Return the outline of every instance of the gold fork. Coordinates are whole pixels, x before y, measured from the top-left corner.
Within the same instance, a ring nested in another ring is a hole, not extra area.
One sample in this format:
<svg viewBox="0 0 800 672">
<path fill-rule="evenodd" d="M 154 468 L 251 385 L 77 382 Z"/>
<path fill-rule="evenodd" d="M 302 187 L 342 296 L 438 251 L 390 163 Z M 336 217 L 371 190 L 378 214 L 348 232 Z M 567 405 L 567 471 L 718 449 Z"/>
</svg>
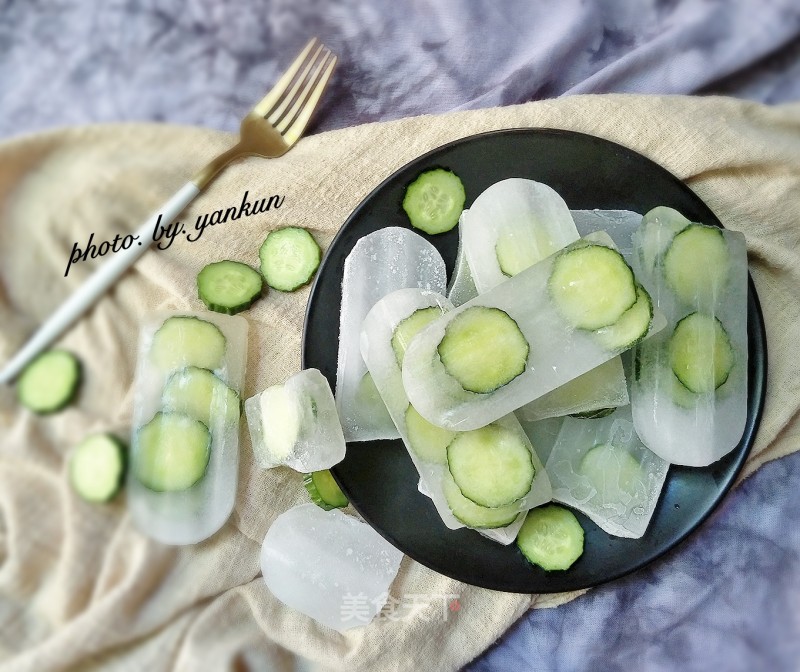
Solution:
<svg viewBox="0 0 800 672">
<path fill-rule="evenodd" d="M 197 197 L 223 168 L 233 161 L 248 156 L 274 158 L 283 155 L 299 140 L 331 77 L 338 58 L 314 37 L 307 45 L 271 90 L 242 120 L 239 141 L 235 146 L 215 158 L 178 191 L 133 234 L 136 243 L 118 252 L 93 273 L 44 323 L 0 371 L 0 385 L 12 381 L 30 361 L 56 339 L 79 317 L 146 251 L 152 242 L 157 227 L 165 228 L 174 221 L 187 205 Z"/>
</svg>

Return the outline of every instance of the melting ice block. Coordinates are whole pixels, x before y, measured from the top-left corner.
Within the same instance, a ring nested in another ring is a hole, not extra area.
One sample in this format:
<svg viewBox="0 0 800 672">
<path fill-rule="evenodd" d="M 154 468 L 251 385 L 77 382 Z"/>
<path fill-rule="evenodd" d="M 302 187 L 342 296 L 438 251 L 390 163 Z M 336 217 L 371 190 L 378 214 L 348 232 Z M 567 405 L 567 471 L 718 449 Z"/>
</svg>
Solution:
<svg viewBox="0 0 800 672">
<path fill-rule="evenodd" d="M 461 431 L 482 427 L 595 368 L 629 348 L 632 344 L 619 345 L 629 325 L 626 310 L 613 324 L 592 329 L 573 326 L 564 315 L 571 306 L 559 305 L 551 295 L 552 276 L 560 260 L 578 251 L 583 259 L 585 249 L 614 248 L 611 239 L 603 232 L 596 232 L 582 239 L 448 313 L 430 324 L 413 339 L 405 355 L 402 371 L 405 390 L 411 403 L 425 419 L 438 426 Z M 497 322 L 502 321 L 500 313 L 506 314 L 507 340 L 498 339 L 495 332 L 483 335 L 480 328 L 474 332 L 462 328 L 453 349 L 453 367 L 491 374 L 499 365 L 517 366 L 518 354 L 523 351 L 520 373 L 494 389 L 473 391 L 465 386 L 442 361 L 440 345 L 454 320 L 467 311 L 478 307 L 489 309 Z M 631 295 L 631 309 L 640 305 L 633 275 L 627 269 L 620 272 L 626 277 L 626 292 Z M 617 290 L 600 283 L 585 282 L 602 294 L 602 304 L 615 299 Z M 650 321 L 649 335 L 663 327 L 663 317 L 657 314 L 651 321 L 649 311 L 645 310 L 645 324 Z M 616 268 L 627 268 L 612 251 L 602 257 L 612 259 Z M 510 363 L 499 359 L 510 356 Z M 624 306 L 629 305 L 626 294 Z M 588 303 L 583 299 L 581 309 Z"/>
<path fill-rule="evenodd" d="M 668 326 L 657 336 L 637 346 L 631 395 L 634 425 L 641 438 L 652 451 L 671 463 L 688 466 L 707 466 L 732 451 L 741 439 L 747 415 L 747 254 L 744 236 L 737 232 L 691 223 L 675 210 L 659 207 L 647 214 L 635 236 L 637 253 L 634 257 L 634 268 L 653 298 L 655 305 L 667 316 Z"/>
<path fill-rule="evenodd" d="M 359 342 L 362 323 L 367 313 L 377 301 L 390 292 L 402 288 L 419 288 L 444 293 L 446 284 L 446 272 L 444 262 L 436 248 L 422 237 L 408 229 L 388 226 L 362 238 L 355 245 L 345 261 L 343 274 L 336 390 L 336 402 L 346 441 L 365 441 L 386 438 L 397 438 L 398 434 L 376 391 L 360 353 Z"/>
<path fill-rule="evenodd" d="M 281 465 L 306 473 L 330 468 L 344 458 L 346 447 L 333 396 L 326 378 L 316 369 L 306 369 L 288 379 L 284 384 L 272 386 L 245 401 L 245 409 L 255 457 L 259 466 L 266 469 Z"/>
<path fill-rule="evenodd" d="M 368 525 L 337 510 L 325 511 L 313 504 L 305 504 L 293 508 L 280 515 L 270 527 L 263 542 L 260 561 L 263 578 L 270 591 L 283 603 L 324 625 L 340 632 L 368 624 L 380 611 L 387 599 L 390 586 L 398 571 L 403 555 Z"/>
<path fill-rule="evenodd" d="M 404 390 L 401 365 L 408 342 L 405 337 L 410 336 L 413 343 L 414 322 L 421 319 L 428 321 L 451 309 L 449 301 L 437 293 L 404 288 L 389 294 L 375 305 L 364 321 L 361 344 L 362 352 L 376 385 L 420 475 L 419 491 L 431 498 L 446 527 L 455 529 L 466 526 L 454 514 L 451 508 L 457 498 L 457 505 L 466 509 L 468 514 L 481 515 L 480 507 L 465 501 L 459 494 L 448 469 L 446 448 L 458 433 L 430 425 L 410 406 Z M 478 530 L 485 536 L 504 545 L 514 540 L 524 518 L 523 512 L 550 500 L 551 494 L 549 480 L 541 462 L 514 415 L 510 414 L 496 420 L 496 424 L 521 439 L 530 451 L 535 474 L 528 494 L 514 504 L 508 513 L 513 521 L 502 527 Z"/>
<path fill-rule="evenodd" d="M 642 214 L 626 210 L 572 210 L 571 213 L 580 237 L 601 229 L 609 234 L 618 250 L 630 263 L 633 252 L 633 235 L 640 225 L 642 218 Z"/>
<path fill-rule="evenodd" d="M 477 296 L 478 292 L 466 256 L 464 249 L 464 230 L 462 224 L 465 210 L 460 219 L 458 228 L 459 240 L 457 257 L 453 275 L 447 289 L 447 297 L 453 306 L 459 306 Z"/>
<path fill-rule="evenodd" d="M 237 487 L 240 396 L 246 362 L 248 325 L 245 319 L 211 312 L 156 313 L 143 324 L 140 334 L 135 386 L 130 468 L 127 477 L 128 501 L 134 523 L 148 535 L 166 544 L 192 544 L 207 538 L 223 525 L 233 509 Z"/>
<path fill-rule="evenodd" d="M 612 535 L 639 539 L 644 534 L 654 511 L 667 474 L 669 464 L 645 447 L 634 430 L 629 407 L 623 407 L 605 418 L 590 420 L 565 418 L 546 465 L 553 487 L 553 498 L 583 512 L 600 527 Z"/>
</svg>

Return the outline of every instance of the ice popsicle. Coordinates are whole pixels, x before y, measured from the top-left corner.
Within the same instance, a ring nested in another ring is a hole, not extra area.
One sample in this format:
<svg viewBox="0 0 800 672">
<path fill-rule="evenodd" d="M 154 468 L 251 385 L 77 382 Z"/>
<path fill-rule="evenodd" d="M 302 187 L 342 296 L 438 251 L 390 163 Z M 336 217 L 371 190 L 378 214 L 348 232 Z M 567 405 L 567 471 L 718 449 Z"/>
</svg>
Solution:
<svg viewBox="0 0 800 672">
<path fill-rule="evenodd" d="M 248 325 L 245 319 L 213 312 L 156 313 L 143 324 L 140 334 L 135 386 L 130 468 L 128 475 L 128 500 L 134 522 L 148 535 L 167 544 L 192 544 L 207 538 L 223 525 L 232 511 L 237 488 L 240 396 L 246 362 Z"/>
<path fill-rule="evenodd" d="M 747 415 L 747 254 L 744 236 L 740 233 L 690 222 L 676 211 L 661 206 L 646 215 L 634 237 L 637 253 L 634 257 L 634 268 L 653 298 L 655 304 L 667 317 L 668 327 L 657 336 L 637 346 L 631 394 L 634 424 L 645 445 L 665 460 L 675 464 L 698 467 L 712 464 L 735 448 L 742 436 Z"/>
<path fill-rule="evenodd" d="M 429 324 L 409 345 L 403 364 L 403 382 L 408 398 L 423 418 L 440 427 L 462 431 L 480 428 L 591 370 L 633 346 L 640 339 L 663 327 L 663 318 L 653 315 L 650 299 L 606 233 L 596 231 Z"/>
<path fill-rule="evenodd" d="M 346 441 L 365 441 L 386 438 L 397 438 L 397 431 L 375 391 L 374 384 L 360 355 L 359 342 L 362 322 L 367 313 L 378 300 L 396 289 L 414 287 L 444 293 L 446 285 L 446 272 L 444 262 L 435 247 L 419 235 L 408 229 L 397 227 L 387 227 L 361 238 L 355 245 L 345 261 L 343 274 L 339 345 L 336 386 L 336 403 Z"/>
</svg>

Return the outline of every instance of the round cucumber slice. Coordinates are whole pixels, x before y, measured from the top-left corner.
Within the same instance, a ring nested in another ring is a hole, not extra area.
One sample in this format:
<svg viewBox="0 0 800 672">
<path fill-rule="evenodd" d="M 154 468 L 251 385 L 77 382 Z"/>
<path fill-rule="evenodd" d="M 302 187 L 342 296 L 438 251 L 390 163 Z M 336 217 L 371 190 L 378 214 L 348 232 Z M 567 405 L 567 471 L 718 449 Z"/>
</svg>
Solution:
<svg viewBox="0 0 800 672">
<path fill-rule="evenodd" d="M 645 480 L 641 464 L 628 452 L 617 448 L 610 444 L 598 444 L 589 450 L 582 459 L 579 467 L 580 471 L 592 484 L 604 501 L 622 501 L 622 492 L 634 496 L 635 484 Z"/>
<path fill-rule="evenodd" d="M 422 172 L 406 189 L 402 205 L 413 227 L 432 235 L 448 231 L 455 227 L 463 210 L 465 201 L 465 192 L 462 182 L 454 172 L 439 168 Z"/>
<path fill-rule="evenodd" d="M 460 313 L 447 325 L 444 336 L 437 349 L 442 363 L 448 374 L 457 380 L 464 390 L 479 393 L 489 393 L 510 382 L 525 370 L 530 349 L 527 341 L 515 321 L 505 312 L 500 309 L 482 306 L 473 306 Z"/>
<path fill-rule="evenodd" d="M 120 490 L 125 470 L 125 447 L 119 439 L 109 434 L 101 433 L 88 436 L 76 446 L 70 457 L 68 471 L 70 484 L 81 498 L 89 502 L 106 502 L 111 500 Z"/>
<path fill-rule="evenodd" d="M 268 387 L 260 396 L 261 418 L 262 416 L 264 446 L 269 456 L 271 462 L 280 463 L 290 456 L 299 438 L 304 422 L 304 410 L 296 395 L 289 391 L 283 384 Z"/>
<path fill-rule="evenodd" d="M 449 472 L 444 472 L 442 482 L 443 490 L 446 501 L 455 518 L 469 527 L 477 529 L 491 529 L 505 527 L 513 523 L 520 514 L 519 508 L 515 505 L 495 508 L 481 507 L 462 495 L 461 491 Z"/>
<path fill-rule="evenodd" d="M 341 490 L 329 470 L 327 469 L 304 474 L 303 479 L 304 486 L 313 502 L 325 510 L 329 510 L 346 507 L 349 503 L 348 499 Z"/>
<path fill-rule="evenodd" d="M 209 370 L 195 367 L 188 367 L 172 374 L 165 385 L 162 397 L 162 406 L 165 411 L 181 413 L 193 417 L 210 428 L 216 418 L 223 418 L 226 424 L 233 425 L 238 423 L 241 412 L 241 403 L 239 395 Z"/>
<path fill-rule="evenodd" d="M 207 264 L 200 272 L 197 277 L 198 296 L 210 310 L 232 315 L 247 309 L 261 296 L 263 287 L 263 279 L 260 273 L 244 263 L 228 260 Z"/>
<path fill-rule="evenodd" d="M 530 451 L 525 441 L 509 428 L 493 424 L 479 429 L 458 433 L 447 448 L 448 468 L 463 495 L 479 506 L 495 508 L 509 505 L 521 499 L 530 491 L 535 473 Z"/>
<path fill-rule="evenodd" d="M 525 557 L 532 563 L 547 571 L 568 570 L 583 553 L 584 547 L 584 530 L 572 512 L 562 507 L 550 504 L 529 511 L 517 537 L 517 545 Z"/>
<path fill-rule="evenodd" d="M 707 307 L 713 305 L 727 282 L 730 268 L 730 255 L 725 237 L 719 228 L 697 224 L 691 224 L 675 235 L 664 257 L 664 272 L 667 282 L 681 300 L 687 304 Z"/>
<path fill-rule="evenodd" d="M 456 435 L 455 431 L 439 427 L 431 423 L 421 416 L 413 406 L 409 405 L 405 414 L 406 430 L 411 449 L 422 461 L 440 464 L 447 464 L 447 447 Z"/>
<path fill-rule="evenodd" d="M 637 299 L 636 285 L 634 274 L 619 252 L 603 245 L 588 244 L 575 248 L 569 249 L 558 255 L 553 264 L 548 284 L 551 297 L 556 308 L 565 320 L 576 328 L 594 330 L 609 326 L 617 322 L 627 310 L 633 306 Z"/>
<path fill-rule="evenodd" d="M 210 456 L 211 435 L 206 425 L 195 419 L 183 414 L 158 412 L 150 422 L 140 428 L 135 436 L 135 445 L 133 453 L 133 468 L 135 476 L 144 487 L 157 492 L 181 491 L 190 488 L 204 477 Z"/>
<path fill-rule="evenodd" d="M 17 398 L 22 405 L 37 414 L 48 414 L 61 410 L 74 399 L 81 381 L 81 367 L 77 358 L 71 353 L 64 350 L 56 349 L 44 352 L 27 365 L 20 375 L 17 384 Z"/>
<path fill-rule="evenodd" d="M 422 329 L 442 315 L 441 309 L 437 306 L 432 306 L 416 310 L 409 316 L 399 323 L 394 332 L 391 341 L 392 346 L 398 366 L 402 367 L 405 350 L 410 342 Z"/>
<path fill-rule="evenodd" d="M 636 289 L 637 299 L 633 306 L 623 313 L 621 317 L 614 324 L 600 329 L 595 332 L 598 340 L 604 348 L 611 351 L 626 350 L 634 346 L 646 336 L 651 326 L 653 318 L 653 305 L 649 294 L 641 285 L 637 284 Z"/>
<path fill-rule="evenodd" d="M 284 227 L 273 231 L 268 234 L 259 251 L 261 273 L 269 286 L 280 291 L 291 292 L 310 282 L 320 263 L 322 254 L 318 244 L 307 230 L 297 227 Z"/>
<path fill-rule="evenodd" d="M 212 370 L 218 368 L 222 363 L 226 348 L 226 338 L 215 324 L 193 316 L 174 316 L 167 319 L 154 334 L 149 352 L 150 361 L 161 370 L 166 372 L 191 366 Z"/>
<path fill-rule="evenodd" d="M 696 312 L 685 316 L 676 326 L 669 344 L 670 363 L 675 376 L 687 389 L 696 394 L 706 394 L 712 392 L 725 383 L 733 367 L 734 356 L 729 337 L 722 324 L 718 319 L 702 313 Z"/>
</svg>

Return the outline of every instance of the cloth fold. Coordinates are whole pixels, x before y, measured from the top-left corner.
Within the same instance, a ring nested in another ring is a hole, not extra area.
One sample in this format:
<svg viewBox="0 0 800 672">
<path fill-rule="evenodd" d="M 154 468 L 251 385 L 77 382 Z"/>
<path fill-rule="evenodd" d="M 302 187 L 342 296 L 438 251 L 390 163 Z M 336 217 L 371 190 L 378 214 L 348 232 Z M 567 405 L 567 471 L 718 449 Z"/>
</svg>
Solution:
<svg viewBox="0 0 800 672">
<path fill-rule="evenodd" d="M 534 596 L 500 593 L 460 584 L 405 558 L 391 595 L 458 595 L 460 608 L 443 619 L 435 598 L 406 619 L 381 619 L 342 636 L 281 605 L 259 578 L 258 548 L 268 527 L 281 512 L 305 499 L 299 475 L 287 469 L 261 470 L 254 466 L 248 434 L 242 430 L 240 481 L 235 511 L 227 525 L 210 540 L 189 548 L 166 548 L 143 537 L 132 525 L 122 496 L 109 506 L 89 506 L 75 497 L 65 481 L 68 450 L 90 431 L 128 432 L 138 322 L 152 310 L 199 308 L 194 278 L 206 263 L 230 257 L 256 266 L 258 248 L 269 229 L 287 225 L 304 226 L 326 247 L 347 216 L 374 187 L 404 163 L 444 143 L 482 131 L 520 127 L 565 128 L 605 137 L 645 154 L 684 180 L 730 228 L 746 234 L 752 275 L 761 301 L 768 335 L 769 359 L 767 402 L 757 439 L 742 476 L 799 447 L 800 366 L 792 351 L 800 310 L 800 104 L 770 107 L 728 99 L 617 95 L 573 97 L 510 107 L 413 118 L 328 132 L 306 138 L 280 160 L 249 159 L 228 168 L 179 218 L 190 230 L 204 214 L 239 206 L 246 191 L 250 201 L 276 195 L 286 197 L 279 208 L 206 228 L 195 243 L 182 236 L 166 250 L 152 249 L 59 343 L 82 358 L 86 375 L 78 403 L 60 414 L 39 419 L 18 407 L 9 389 L 0 390 L 0 670 L 170 669 L 294 669 L 289 651 L 304 655 L 325 669 L 449 670 L 459 668 L 481 652 L 530 607 L 556 606 L 576 594 Z M 11 141 L 0 148 L 0 360 L 7 358 L 33 326 L 44 319 L 103 259 L 78 262 L 64 275 L 72 245 L 106 240 L 132 231 L 202 164 L 234 141 L 231 135 L 203 129 L 160 125 L 125 124 L 68 129 Z M 308 288 L 293 294 L 270 293 L 244 314 L 251 324 L 245 398 L 299 370 L 302 323 Z"/>
</svg>

